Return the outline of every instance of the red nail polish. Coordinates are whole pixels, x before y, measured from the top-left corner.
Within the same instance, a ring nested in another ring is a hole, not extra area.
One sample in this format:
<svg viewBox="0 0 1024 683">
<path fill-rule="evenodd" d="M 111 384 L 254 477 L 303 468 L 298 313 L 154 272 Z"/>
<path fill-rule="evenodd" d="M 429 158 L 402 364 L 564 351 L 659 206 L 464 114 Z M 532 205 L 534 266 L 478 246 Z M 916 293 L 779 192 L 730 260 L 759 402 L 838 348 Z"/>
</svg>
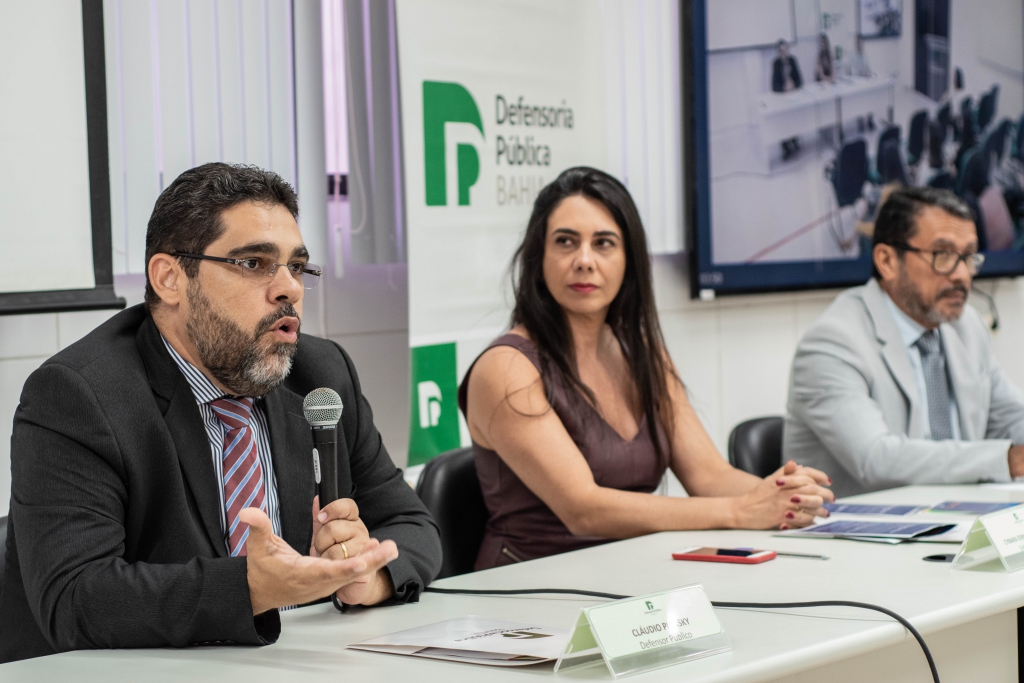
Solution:
<svg viewBox="0 0 1024 683">
<path fill-rule="evenodd" d="M 788 519 L 794 519 L 795 516 L 793 512 L 791 511 L 790 511 L 786 513 L 785 517 Z"/>
<path fill-rule="evenodd" d="M 796 503 L 800 503 L 801 501 L 801 499 L 797 496 L 795 496 L 791 498 L 791 502 Z"/>
<path fill-rule="evenodd" d="M 832 483 L 832 482 L 831 478 L 828 478 L 827 481 L 830 486 Z"/>
<path fill-rule="evenodd" d="M 783 524 L 780 525 L 780 530 L 785 530 L 789 529 L 789 527 L 788 525 L 783 523 Z"/>
<path fill-rule="evenodd" d="M 785 485 L 785 480 L 780 479 L 776 481 L 777 486 L 781 486 Z"/>
</svg>

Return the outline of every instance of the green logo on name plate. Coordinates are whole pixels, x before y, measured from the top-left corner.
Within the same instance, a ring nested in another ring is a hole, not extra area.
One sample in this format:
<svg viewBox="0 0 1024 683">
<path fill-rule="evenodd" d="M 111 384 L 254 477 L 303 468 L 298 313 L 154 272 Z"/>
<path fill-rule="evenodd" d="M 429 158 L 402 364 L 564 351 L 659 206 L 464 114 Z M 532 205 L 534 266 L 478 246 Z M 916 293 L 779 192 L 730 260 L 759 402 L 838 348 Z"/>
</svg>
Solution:
<svg viewBox="0 0 1024 683">
<path fill-rule="evenodd" d="M 447 206 L 447 156 L 446 123 L 462 123 L 472 125 L 483 135 L 483 125 L 479 110 L 472 95 L 461 84 L 449 82 L 424 81 L 422 85 L 423 94 L 424 150 L 425 189 L 427 206 Z M 455 141 L 455 157 L 458 203 L 462 207 L 470 204 L 470 189 L 478 180 L 480 172 L 480 157 L 474 144 Z"/>
<path fill-rule="evenodd" d="M 411 349 L 410 375 L 411 379 L 409 466 L 425 463 L 436 455 L 461 446 L 458 415 L 457 388 L 456 343 L 436 345 L 415 347 Z"/>
</svg>

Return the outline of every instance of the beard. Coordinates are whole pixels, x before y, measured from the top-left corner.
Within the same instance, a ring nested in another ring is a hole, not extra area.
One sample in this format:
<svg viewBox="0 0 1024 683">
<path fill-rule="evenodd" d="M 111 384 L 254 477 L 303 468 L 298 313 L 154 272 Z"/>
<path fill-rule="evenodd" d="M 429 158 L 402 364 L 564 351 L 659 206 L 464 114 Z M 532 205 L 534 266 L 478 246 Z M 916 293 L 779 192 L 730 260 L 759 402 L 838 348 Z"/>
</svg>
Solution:
<svg viewBox="0 0 1024 683">
<path fill-rule="evenodd" d="M 941 299 L 953 293 L 962 293 L 966 299 L 967 293 L 967 288 L 959 284 L 955 284 L 940 291 L 933 302 L 929 303 L 925 301 L 924 297 L 909 276 L 905 267 L 901 263 L 899 276 L 896 285 L 898 295 L 906 305 L 912 318 L 924 320 L 933 325 L 937 326 L 943 323 L 952 323 L 959 319 L 962 309 L 958 312 L 946 314 L 936 307 L 936 303 Z"/>
<path fill-rule="evenodd" d="M 290 371 L 298 343 L 262 341 L 263 336 L 284 316 L 300 318 L 291 303 L 285 303 L 276 311 L 260 320 L 252 333 L 248 333 L 234 322 L 216 312 L 198 284 L 190 283 L 187 293 L 191 311 L 186 324 L 187 334 L 197 350 L 200 361 L 215 379 L 237 396 L 258 397 L 266 395 L 286 378 Z"/>
</svg>

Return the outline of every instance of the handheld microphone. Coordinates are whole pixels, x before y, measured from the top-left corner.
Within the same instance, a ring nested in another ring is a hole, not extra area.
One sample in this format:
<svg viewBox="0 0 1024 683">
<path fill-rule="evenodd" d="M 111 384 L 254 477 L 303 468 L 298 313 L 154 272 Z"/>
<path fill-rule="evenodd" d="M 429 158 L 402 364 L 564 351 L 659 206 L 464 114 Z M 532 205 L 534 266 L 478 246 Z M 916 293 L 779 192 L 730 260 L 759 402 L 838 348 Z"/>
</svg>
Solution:
<svg viewBox="0 0 1024 683">
<path fill-rule="evenodd" d="M 337 425 L 342 414 L 343 406 L 339 395 L 331 388 L 318 388 L 308 393 L 303 402 L 303 413 L 311 428 L 314 445 L 312 453 L 314 465 L 314 472 L 318 490 L 320 509 L 338 499 L 337 460 Z"/>
</svg>

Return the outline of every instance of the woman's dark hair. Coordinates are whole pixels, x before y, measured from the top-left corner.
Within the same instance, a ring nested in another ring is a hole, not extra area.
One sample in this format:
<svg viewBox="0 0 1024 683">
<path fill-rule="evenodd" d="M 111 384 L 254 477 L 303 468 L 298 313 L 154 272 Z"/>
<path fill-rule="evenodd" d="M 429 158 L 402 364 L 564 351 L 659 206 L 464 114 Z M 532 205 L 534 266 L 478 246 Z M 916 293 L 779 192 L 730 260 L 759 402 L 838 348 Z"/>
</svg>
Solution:
<svg viewBox="0 0 1024 683">
<path fill-rule="evenodd" d="M 599 202 L 608 209 L 623 234 L 626 262 L 623 282 L 608 311 L 606 321 L 620 343 L 628 363 L 657 454 L 664 461 L 669 460 L 656 431 L 659 422 L 671 441 L 673 430 L 672 404 L 667 383 L 667 372 L 675 374 L 669 363 L 657 314 L 652 284 L 651 265 L 644 229 L 637 209 L 627 189 L 613 177 L 595 168 L 575 167 L 564 171 L 538 194 L 523 240 L 514 256 L 512 275 L 515 298 L 512 325 L 522 325 L 539 349 L 542 376 L 552 378 L 569 391 L 579 390 L 596 409 L 597 403 L 592 391 L 580 379 L 575 357 L 575 346 L 565 313 L 549 291 L 544 278 L 543 267 L 549 218 L 558 205 L 567 197 L 582 196 Z M 550 400 L 553 387 L 545 386 Z"/>
<path fill-rule="evenodd" d="M 208 246 L 222 235 L 224 230 L 220 214 L 243 201 L 272 205 L 282 205 L 296 218 L 298 213 L 297 197 L 293 188 L 277 174 L 254 166 L 213 162 L 187 170 L 177 177 L 158 197 L 147 227 L 145 256 L 147 280 L 144 300 L 150 309 L 161 302 L 149 282 L 148 263 L 156 253 L 182 253 L 203 254 Z M 188 277 L 193 278 L 198 274 L 199 260 L 179 258 L 179 262 Z"/>
</svg>

